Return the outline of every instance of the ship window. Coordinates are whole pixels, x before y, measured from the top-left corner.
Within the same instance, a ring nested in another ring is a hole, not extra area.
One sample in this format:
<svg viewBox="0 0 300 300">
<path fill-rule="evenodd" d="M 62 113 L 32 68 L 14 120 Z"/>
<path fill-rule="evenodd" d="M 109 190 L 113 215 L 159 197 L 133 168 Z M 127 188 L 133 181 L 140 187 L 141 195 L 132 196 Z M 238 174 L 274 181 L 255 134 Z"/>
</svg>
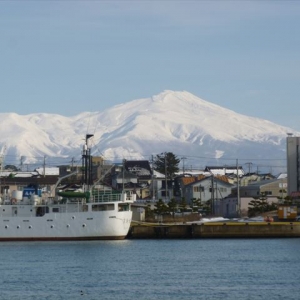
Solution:
<svg viewBox="0 0 300 300">
<path fill-rule="evenodd" d="M 42 207 L 37 207 L 36 210 L 36 216 L 43 216 L 46 214 L 44 213 L 49 213 L 49 207 L 45 207 L 41 206 Z"/>
<path fill-rule="evenodd" d="M 52 212 L 57 213 L 59 212 L 59 208 L 58 207 L 54 207 L 52 210 Z"/>
<path fill-rule="evenodd" d="M 88 211 L 88 205 L 83 205 L 83 210 L 84 212 Z"/>
<path fill-rule="evenodd" d="M 128 203 L 126 204 L 120 204 L 122 203 L 118 204 L 118 211 L 129 211 L 129 204 Z"/>
<path fill-rule="evenodd" d="M 105 211 L 114 210 L 114 204 L 94 204 L 96 205 L 92 205 L 92 211 Z"/>
</svg>

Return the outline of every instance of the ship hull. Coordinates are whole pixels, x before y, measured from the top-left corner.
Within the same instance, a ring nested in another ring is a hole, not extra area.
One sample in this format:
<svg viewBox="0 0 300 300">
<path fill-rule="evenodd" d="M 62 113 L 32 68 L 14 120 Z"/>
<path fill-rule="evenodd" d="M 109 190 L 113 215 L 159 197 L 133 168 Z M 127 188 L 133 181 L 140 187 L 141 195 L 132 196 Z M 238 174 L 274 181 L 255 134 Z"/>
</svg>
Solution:
<svg viewBox="0 0 300 300">
<path fill-rule="evenodd" d="M 90 240 L 111 240 L 124 239 L 129 231 L 132 215 L 132 211 L 125 211 L 121 212 L 115 211 L 101 211 L 97 212 L 82 212 L 48 213 L 40 217 L 32 216 L 5 216 L 0 218 L 0 241 L 51 241 Z"/>
</svg>

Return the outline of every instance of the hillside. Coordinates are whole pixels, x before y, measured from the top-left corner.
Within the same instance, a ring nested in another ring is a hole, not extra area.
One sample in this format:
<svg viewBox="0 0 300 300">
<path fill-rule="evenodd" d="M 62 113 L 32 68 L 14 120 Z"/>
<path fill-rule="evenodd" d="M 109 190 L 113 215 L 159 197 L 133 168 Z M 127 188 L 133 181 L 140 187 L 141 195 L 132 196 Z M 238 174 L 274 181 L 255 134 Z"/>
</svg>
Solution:
<svg viewBox="0 0 300 300">
<path fill-rule="evenodd" d="M 54 159 L 61 158 L 66 164 L 73 157 L 80 159 L 83 142 L 86 133 L 94 134 L 93 142 L 93 155 L 103 155 L 108 160 L 116 161 L 123 159 L 148 159 L 153 155 L 166 151 L 172 152 L 179 156 L 200 158 L 202 166 L 208 163 L 223 165 L 230 163 L 235 159 L 277 159 L 281 161 L 285 159 L 285 145 L 287 133 L 294 130 L 265 120 L 246 116 L 203 100 L 188 92 L 165 91 L 153 97 L 135 100 L 112 107 L 102 112 L 85 112 L 69 118 L 61 115 L 43 114 L 18 115 L 13 113 L 9 114 L 1 114 L 0 124 L 1 128 L 0 147 L 6 145 L 5 164 L 20 161 L 20 157 L 24 156 L 24 162 L 30 163 L 39 161 L 45 156 L 54 163 Z"/>
</svg>

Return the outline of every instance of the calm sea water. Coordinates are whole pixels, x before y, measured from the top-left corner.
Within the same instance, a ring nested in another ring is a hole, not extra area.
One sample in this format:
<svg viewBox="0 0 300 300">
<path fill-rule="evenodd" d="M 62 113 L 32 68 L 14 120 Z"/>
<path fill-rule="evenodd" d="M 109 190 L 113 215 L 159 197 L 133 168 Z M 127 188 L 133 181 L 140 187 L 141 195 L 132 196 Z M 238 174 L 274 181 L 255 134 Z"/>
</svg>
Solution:
<svg viewBox="0 0 300 300">
<path fill-rule="evenodd" d="M 123 299 L 152 300 L 156 299 L 169 300 L 186 299 L 190 300 L 199 299 L 281 299 L 300 299 L 300 239 L 214 239 L 198 240 L 134 240 L 112 241 L 72 242 L 56 242 L 0 243 L 1 268 L 0 273 L 0 299 Z"/>
</svg>

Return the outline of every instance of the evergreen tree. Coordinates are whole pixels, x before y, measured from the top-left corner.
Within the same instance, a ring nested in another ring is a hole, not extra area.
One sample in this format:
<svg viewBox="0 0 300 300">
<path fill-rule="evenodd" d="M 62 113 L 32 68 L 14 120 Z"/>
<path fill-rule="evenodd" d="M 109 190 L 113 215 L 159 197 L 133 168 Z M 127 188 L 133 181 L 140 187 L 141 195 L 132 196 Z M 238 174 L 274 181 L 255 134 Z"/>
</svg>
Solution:
<svg viewBox="0 0 300 300">
<path fill-rule="evenodd" d="M 204 203 L 202 208 L 205 213 L 206 214 L 208 215 L 212 213 L 211 208 L 212 200 L 210 200 L 212 199 L 208 200 Z"/>
<path fill-rule="evenodd" d="M 192 206 L 193 212 L 198 212 L 198 211 L 201 207 L 202 206 L 201 203 L 201 199 L 199 199 L 193 198 L 192 201 Z"/>
<path fill-rule="evenodd" d="M 284 199 L 284 200 L 283 204 L 286 205 L 292 205 L 293 204 L 293 200 L 291 196 L 286 196 Z"/>
<path fill-rule="evenodd" d="M 153 165 L 154 170 L 166 175 L 168 179 L 172 179 L 177 172 L 179 171 L 179 167 L 178 166 L 180 162 L 180 159 L 175 156 L 172 152 L 165 152 L 167 153 L 158 154 L 154 160 Z"/>
<path fill-rule="evenodd" d="M 179 205 L 181 212 L 184 212 L 185 211 L 187 207 L 187 203 L 185 197 L 182 197 Z"/>
<path fill-rule="evenodd" d="M 267 200 L 265 193 L 262 193 L 259 197 L 255 198 L 249 202 L 248 215 L 249 217 L 253 217 L 262 213 L 272 211 L 277 209 L 277 204 L 273 203 L 269 204 Z"/>
<path fill-rule="evenodd" d="M 162 199 L 160 199 L 156 202 L 154 212 L 159 215 L 163 215 L 163 214 L 167 213 L 168 209 L 168 208 L 164 202 L 163 203 Z"/>
<path fill-rule="evenodd" d="M 148 206 L 145 208 L 145 215 L 146 219 L 149 218 L 153 218 L 154 216 L 154 214 L 153 209 L 152 211 L 150 205 L 146 205 Z"/>
<path fill-rule="evenodd" d="M 177 209 L 177 203 L 175 199 L 173 197 L 168 203 L 168 209 L 171 214 L 172 212 L 173 218 Z"/>
<path fill-rule="evenodd" d="M 255 198 L 249 202 L 248 207 L 248 215 L 249 217 L 253 217 L 257 215 L 259 213 L 260 209 L 260 201 L 257 200 L 259 199 L 255 199 Z"/>
</svg>

